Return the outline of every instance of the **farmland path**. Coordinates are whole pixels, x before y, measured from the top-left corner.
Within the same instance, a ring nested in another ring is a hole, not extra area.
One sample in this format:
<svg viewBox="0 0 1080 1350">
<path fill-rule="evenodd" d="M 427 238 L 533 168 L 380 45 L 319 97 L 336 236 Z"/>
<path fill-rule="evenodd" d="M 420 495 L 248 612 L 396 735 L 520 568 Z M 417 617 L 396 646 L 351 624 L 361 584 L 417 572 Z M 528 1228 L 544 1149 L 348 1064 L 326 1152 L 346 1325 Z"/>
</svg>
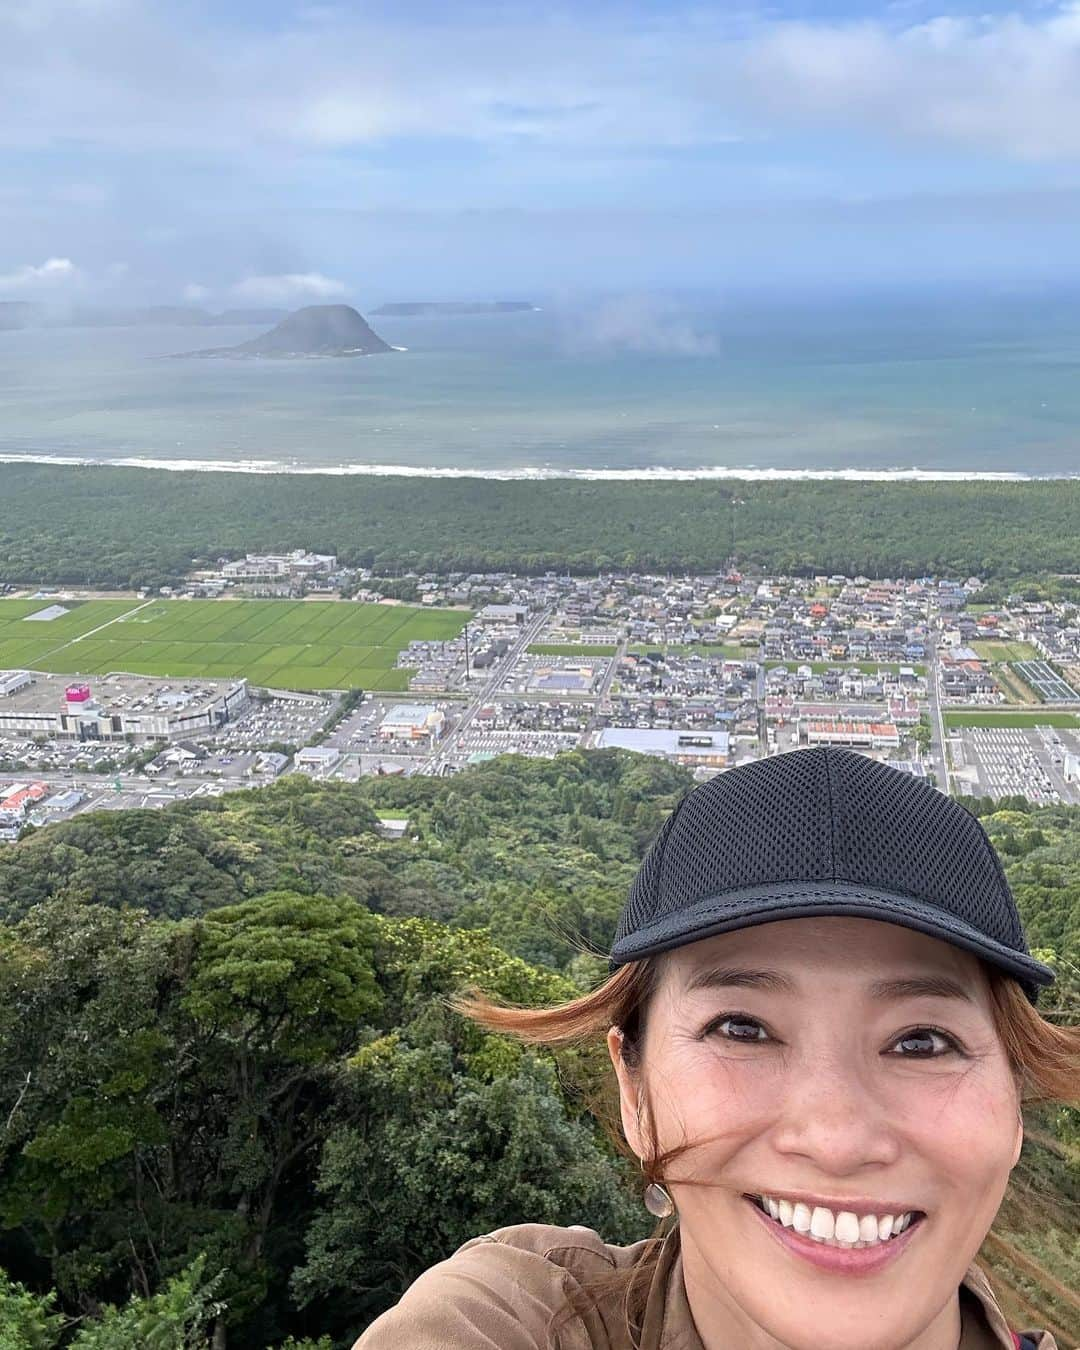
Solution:
<svg viewBox="0 0 1080 1350">
<path fill-rule="evenodd" d="M 116 616 L 95 628 L 70 640 L 70 642 L 62 645 L 68 646 L 94 636 L 115 623 L 126 620 L 144 609 L 158 602 L 154 600 L 148 600 L 131 610 Z"/>
<path fill-rule="evenodd" d="M 153 600 L 148 600 L 128 611 L 116 616 L 86 633 L 78 635 L 65 641 L 37 656 L 34 664 L 43 662 L 73 645 L 104 630 L 113 624 L 129 618 L 140 611 L 157 602 Z"/>
</svg>

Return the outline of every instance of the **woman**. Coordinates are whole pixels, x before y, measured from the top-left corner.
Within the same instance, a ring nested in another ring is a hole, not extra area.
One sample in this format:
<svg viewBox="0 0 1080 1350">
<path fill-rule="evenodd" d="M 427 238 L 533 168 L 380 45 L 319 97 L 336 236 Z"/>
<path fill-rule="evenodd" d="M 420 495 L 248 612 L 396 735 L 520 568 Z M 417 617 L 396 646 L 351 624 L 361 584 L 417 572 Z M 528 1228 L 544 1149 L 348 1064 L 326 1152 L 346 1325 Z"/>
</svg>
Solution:
<svg viewBox="0 0 1080 1350">
<path fill-rule="evenodd" d="M 505 1009 L 475 997 L 462 1007 L 482 1024 L 539 1044 L 606 1039 L 617 1082 L 623 1135 L 645 1173 L 645 1206 L 663 1222 L 655 1238 L 622 1249 L 587 1229 L 525 1224 L 476 1238 L 423 1276 L 358 1340 L 357 1350 L 977 1350 L 1055 1350 L 1049 1333 L 1008 1329 L 984 1276 L 972 1264 L 998 1209 L 1023 1140 L 1022 1103 L 1080 1097 L 1080 1031 L 1046 1023 L 1033 1004 L 1054 973 L 1031 957 L 998 859 L 979 823 L 958 804 L 906 774 L 851 752 L 813 748 L 753 763 L 720 775 L 688 794 L 665 822 L 632 886 L 611 953 L 612 975 L 598 990 L 558 1009 Z"/>
</svg>

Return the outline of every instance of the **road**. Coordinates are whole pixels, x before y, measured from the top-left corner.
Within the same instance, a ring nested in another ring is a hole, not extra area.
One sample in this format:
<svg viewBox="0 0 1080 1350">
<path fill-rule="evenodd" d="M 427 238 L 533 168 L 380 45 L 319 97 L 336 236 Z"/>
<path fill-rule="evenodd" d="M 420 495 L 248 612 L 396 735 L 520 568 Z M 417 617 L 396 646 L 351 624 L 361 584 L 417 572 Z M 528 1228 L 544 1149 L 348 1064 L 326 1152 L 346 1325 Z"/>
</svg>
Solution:
<svg viewBox="0 0 1080 1350">
<path fill-rule="evenodd" d="M 496 670 L 478 693 L 472 697 L 460 722 L 448 733 L 443 742 L 424 760 L 419 760 L 413 774 L 437 775 L 445 761 L 456 747 L 456 742 L 468 729 L 480 708 L 491 702 L 527 646 L 535 641 L 543 630 L 551 613 L 550 609 L 545 608 L 529 619 L 518 638 L 499 663 Z"/>
<path fill-rule="evenodd" d="M 628 642 L 625 636 L 619 642 L 616 652 L 609 660 L 608 666 L 595 699 L 595 710 L 598 716 L 610 710 L 610 705 L 605 706 L 608 702 L 608 696 L 620 663 L 625 654 Z"/>
<path fill-rule="evenodd" d="M 931 647 L 927 670 L 927 697 L 931 731 L 930 754 L 936 778 L 937 788 L 948 795 L 950 789 L 947 748 L 938 677 L 939 672 L 938 651 L 935 643 Z"/>
</svg>

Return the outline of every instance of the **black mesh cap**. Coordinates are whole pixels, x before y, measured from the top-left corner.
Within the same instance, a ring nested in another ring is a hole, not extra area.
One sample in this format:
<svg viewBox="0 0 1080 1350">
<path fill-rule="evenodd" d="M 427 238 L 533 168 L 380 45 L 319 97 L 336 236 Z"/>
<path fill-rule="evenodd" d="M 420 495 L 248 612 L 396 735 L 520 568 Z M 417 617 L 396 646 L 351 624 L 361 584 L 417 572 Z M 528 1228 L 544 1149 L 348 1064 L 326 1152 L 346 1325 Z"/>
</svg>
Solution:
<svg viewBox="0 0 1080 1350">
<path fill-rule="evenodd" d="M 863 917 L 896 923 L 956 944 L 1016 977 L 1034 1001 L 1038 987 L 1054 981 L 1053 971 L 1030 956 L 1016 907 L 998 858 L 980 823 L 963 806 L 911 775 L 854 752 L 825 747 L 790 752 L 725 771 L 690 792 L 667 818 L 637 873 L 618 925 L 610 958 L 611 968 L 715 934 L 787 918 L 833 915 Z"/>
</svg>

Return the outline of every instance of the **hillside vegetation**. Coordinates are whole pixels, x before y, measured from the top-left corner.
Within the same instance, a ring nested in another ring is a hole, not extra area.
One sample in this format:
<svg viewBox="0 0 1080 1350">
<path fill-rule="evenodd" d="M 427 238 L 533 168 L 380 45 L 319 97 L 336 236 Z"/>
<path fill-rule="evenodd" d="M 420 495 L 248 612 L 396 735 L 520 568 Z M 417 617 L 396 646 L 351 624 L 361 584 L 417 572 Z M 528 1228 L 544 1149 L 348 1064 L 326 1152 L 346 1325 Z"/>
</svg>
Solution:
<svg viewBox="0 0 1080 1350">
<path fill-rule="evenodd" d="M 548 762 L 502 757 L 446 781 L 418 777 L 340 785 L 291 777 L 265 789 L 145 811 L 92 814 L 30 834 L 0 857 L 0 1267 L 0 1325 L 22 1328 L 20 1344 L 117 1350 L 135 1344 L 324 1350 L 344 1347 L 424 1269 L 473 1234 L 518 1220 L 590 1224 L 612 1241 L 631 1241 L 648 1231 L 631 1170 L 613 1154 L 585 1102 L 601 1060 L 587 1052 L 539 1053 L 484 1033 L 447 1011 L 445 997 L 469 983 L 520 1002 L 560 1000 L 599 978 L 610 937 L 630 879 L 665 814 L 692 783 L 682 770 L 623 752 L 571 752 Z M 1035 1115 L 1015 1186 L 986 1252 L 1015 1321 L 1056 1326 L 1065 1347 L 1080 1338 L 1080 1119 L 1072 1112 Z M 1064 977 L 1049 1010 L 1075 1017 L 1080 996 L 1080 809 L 977 806 L 1003 854 L 1034 945 L 1060 965 Z M 409 816 L 404 839 L 382 839 L 376 810 Z"/>
<path fill-rule="evenodd" d="M 757 481 L 629 482 L 443 480 L 403 477 L 171 472 L 125 468 L 0 464 L 0 581 L 124 587 L 173 581 L 199 562 L 256 551 L 304 547 L 337 554 L 344 562 L 396 573 L 411 569 L 591 572 L 610 569 L 711 571 L 723 566 L 733 551 L 741 564 L 777 573 L 906 576 L 937 574 L 1006 578 L 1080 570 L 1080 481 L 902 483 Z"/>
</svg>

